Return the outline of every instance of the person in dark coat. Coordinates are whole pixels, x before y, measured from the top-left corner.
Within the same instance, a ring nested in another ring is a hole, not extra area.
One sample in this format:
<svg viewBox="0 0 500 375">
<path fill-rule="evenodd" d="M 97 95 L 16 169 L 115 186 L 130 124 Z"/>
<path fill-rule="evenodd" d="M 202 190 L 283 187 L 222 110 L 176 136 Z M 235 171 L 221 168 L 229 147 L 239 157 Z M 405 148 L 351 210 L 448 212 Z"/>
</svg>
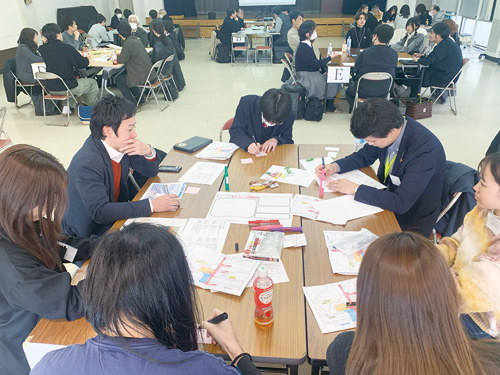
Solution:
<svg viewBox="0 0 500 375">
<path fill-rule="evenodd" d="M 0 374 L 28 375 L 31 370 L 23 350 L 23 343 L 41 318 L 75 320 L 83 316 L 83 304 L 81 298 L 82 282 L 72 286 L 70 273 L 66 272 L 63 262 L 70 262 L 88 259 L 98 239 L 68 237 L 60 232 L 60 223 L 65 210 L 66 198 L 67 172 L 55 157 L 48 153 L 29 145 L 15 145 L 0 153 L 0 363 Z M 76 252 L 67 251 L 63 245 L 70 245 Z"/>
<path fill-rule="evenodd" d="M 236 8 L 237 16 L 237 23 L 240 31 L 246 29 L 246 25 L 244 19 L 244 10 L 241 8 Z"/>
<path fill-rule="evenodd" d="M 177 54 L 178 60 L 184 60 L 185 58 L 185 54 L 179 41 L 178 37 L 175 32 L 170 33 L 167 29 L 167 35 L 173 44 Z"/>
<path fill-rule="evenodd" d="M 332 190 L 345 194 L 353 194 L 356 201 L 379 207 L 394 212 L 402 231 L 414 231 L 428 238 L 441 210 L 441 200 L 445 175 L 446 156 L 442 145 L 438 138 L 421 124 L 410 118 L 403 118 L 397 106 L 383 98 L 370 98 L 358 105 L 351 118 L 351 132 L 355 138 L 365 139 L 367 144 L 358 151 L 327 166 L 326 175 L 346 172 L 370 166 L 378 159 L 380 164 L 377 174 L 379 181 L 388 187 L 381 190 L 342 179 L 331 182 L 329 186 Z M 323 168 L 320 164 L 316 169 L 316 174 L 321 175 Z"/>
<path fill-rule="evenodd" d="M 281 144 L 293 144 L 292 131 L 295 115 L 292 111 L 292 101 L 290 95 L 282 89 L 270 89 L 261 97 L 254 95 L 250 95 L 242 97 L 236 111 L 232 126 L 229 130 L 230 136 L 230 142 L 234 143 L 251 154 L 256 154 L 261 151 L 266 152 L 274 151 L 277 146 Z"/>
<path fill-rule="evenodd" d="M 291 28 L 292 24 L 289 16 L 283 12 L 281 6 L 275 6 L 273 9 L 273 13 L 275 17 L 275 23 L 274 27 L 269 31 L 272 33 L 279 33 L 279 35 L 273 36 L 273 46 L 288 46 L 287 37 L 288 32 Z"/>
<path fill-rule="evenodd" d="M 374 12 L 378 14 L 381 10 L 377 6 L 373 6 L 371 11 L 366 13 L 368 14 L 367 15 L 365 27 L 367 28 L 373 33 L 375 29 L 378 25 L 379 24 L 379 20 L 374 14 Z"/>
<path fill-rule="evenodd" d="M 156 20 L 150 24 L 151 32 L 155 35 L 156 39 L 153 49 L 153 54 L 152 59 L 154 63 L 161 60 L 164 60 L 170 56 L 175 56 L 171 62 L 166 62 L 161 73 L 165 76 L 172 74 L 178 91 L 181 91 L 185 86 L 185 80 L 171 39 L 167 37 L 163 25 L 160 21 Z"/>
<path fill-rule="evenodd" d="M 68 207 L 63 220 L 63 229 L 65 233 L 82 236 L 101 235 L 111 227 L 116 220 L 150 216 L 152 212 L 175 211 L 180 203 L 176 195 L 166 195 L 151 199 L 144 199 L 132 202 L 133 197 L 129 192 L 127 181 L 129 167 L 146 177 L 153 177 L 157 175 L 160 161 L 154 148 L 138 139 L 135 130 L 135 105 L 125 99 L 115 96 L 108 96 L 102 98 L 93 108 L 90 124 L 91 134 L 73 158 L 68 169 L 69 174 L 68 191 Z"/>
<path fill-rule="evenodd" d="M 131 14 L 128 18 L 128 22 L 131 27 L 132 31 L 132 35 L 140 39 L 140 40 L 144 47 L 148 47 L 149 45 L 149 39 L 148 34 L 140 25 L 138 16 Z"/>
<path fill-rule="evenodd" d="M 235 9 L 228 9 L 227 14 L 220 29 L 217 34 L 218 38 L 223 46 L 231 46 L 231 39 L 232 33 L 235 33 L 239 31 L 238 24 L 236 21 L 236 13 Z"/>
<path fill-rule="evenodd" d="M 118 8 L 117 7 L 114 11 L 114 15 L 111 19 L 111 22 L 110 27 L 114 29 L 117 29 L 118 25 L 121 21 L 123 19 L 123 15 L 121 10 Z"/>
<path fill-rule="evenodd" d="M 361 52 L 356 60 L 354 69 L 355 77 L 354 82 L 346 89 L 346 99 L 349 104 L 350 112 L 353 107 L 356 94 L 357 84 L 361 76 L 367 73 L 376 72 L 385 72 L 390 74 L 395 78 L 398 59 L 398 54 L 388 44 L 392 38 L 394 33 L 393 26 L 382 24 L 376 27 L 373 37 L 374 45 Z M 370 97 L 387 97 L 387 82 L 381 83 L 377 81 L 364 81 L 360 85 L 360 90 L 359 97 L 366 99 Z"/>
<path fill-rule="evenodd" d="M 367 16 L 366 13 L 357 13 L 354 18 L 355 22 L 355 26 L 349 30 L 346 36 L 345 41 L 347 42 L 348 39 L 351 38 L 351 48 L 359 48 L 364 49 L 370 47 L 372 44 L 372 32 L 366 26 L 366 20 Z"/>
<path fill-rule="evenodd" d="M 387 11 L 383 13 L 382 22 L 383 23 L 394 23 L 397 15 L 398 9 L 398 7 L 394 5 L 395 6 L 391 6 Z"/>
<path fill-rule="evenodd" d="M 415 11 L 417 15 L 419 18 L 420 25 L 425 27 L 430 26 L 431 26 L 432 20 L 432 16 L 431 16 L 426 8 L 425 4 L 421 3 L 416 6 Z"/>
</svg>

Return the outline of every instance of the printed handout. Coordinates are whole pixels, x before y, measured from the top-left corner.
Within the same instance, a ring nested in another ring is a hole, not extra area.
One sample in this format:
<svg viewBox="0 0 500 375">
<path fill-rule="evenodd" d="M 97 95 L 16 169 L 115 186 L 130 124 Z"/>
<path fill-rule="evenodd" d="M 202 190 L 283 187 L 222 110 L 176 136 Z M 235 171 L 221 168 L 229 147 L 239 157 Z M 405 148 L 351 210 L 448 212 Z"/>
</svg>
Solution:
<svg viewBox="0 0 500 375">
<path fill-rule="evenodd" d="M 173 183 L 152 183 L 144 194 L 141 199 L 153 199 L 163 195 L 174 194 L 181 198 L 184 193 L 186 189 L 186 183 L 182 182 L 177 182 Z"/>
<path fill-rule="evenodd" d="M 325 178 L 325 192 L 331 192 L 333 191 L 326 186 L 334 180 L 345 179 L 360 185 L 364 185 L 372 187 L 378 189 L 383 189 L 387 188 L 387 187 L 359 170 L 355 170 L 344 173 L 336 173 L 332 175 Z M 320 179 L 317 175 L 315 178 L 318 184 L 320 184 Z"/>
<path fill-rule="evenodd" d="M 205 162 L 196 162 L 178 181 L 200 184 L 212 185 L 224 169 L 225 165 L 224 164 Z"/>
<path fill-rule="evenodd" d="M 354 200 L 354 195 L 345 195 L 340 197 L 316 202 L 310 204 L 317 210 L 318 210 L 321 217 L 325 218 L 325 221 L 331 222 L 332 224 L 345 225 L 347 221 L 375 214 L 383 211 L 381 208 L 362 203 Z"/>
<path fill-rule="evenodd" d="M 126 220 L 122 228 L 133 223 L 147 223 L 157 225 L 165 226 L 169 228 L 171 232 L 175 233 L 177 235 L 181 236 L 185 226 L 189 219 L 164 218 L 154 217 L 141 217 L 139 218 L 133 218 Z"/>
</svg>

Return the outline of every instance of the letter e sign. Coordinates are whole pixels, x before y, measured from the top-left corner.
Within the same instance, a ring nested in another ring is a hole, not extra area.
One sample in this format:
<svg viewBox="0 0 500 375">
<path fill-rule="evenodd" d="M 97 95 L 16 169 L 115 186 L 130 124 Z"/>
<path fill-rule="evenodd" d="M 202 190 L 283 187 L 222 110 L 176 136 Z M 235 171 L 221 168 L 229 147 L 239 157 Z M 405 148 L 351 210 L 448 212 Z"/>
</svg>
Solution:
<svg viewBox="0 0 500 375">
<path fill-rule="evenodd" d="M 348 83 L 350 78 L 350 67 L 349 67 L 328 66 L 328 71 L 327 82 L 330 83 Z"/>
</svg>

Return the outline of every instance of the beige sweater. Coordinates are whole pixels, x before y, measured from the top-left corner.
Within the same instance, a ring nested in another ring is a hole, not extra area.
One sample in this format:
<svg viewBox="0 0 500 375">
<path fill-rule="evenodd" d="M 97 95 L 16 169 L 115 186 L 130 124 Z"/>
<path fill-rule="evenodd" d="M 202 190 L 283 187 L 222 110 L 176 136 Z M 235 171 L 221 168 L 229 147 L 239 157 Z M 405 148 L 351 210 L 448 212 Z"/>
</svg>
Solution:
<svg viewBox="0 0 500 375">
<path fill-rule="evenodd" d="M 491 335 L 499 338 L 500 326 L 500 236 L 495 236 L 491 230 L 486 226 L 488 211 L 476 206 L 473 210 L 466 215 L 463 226 L 451 237 L 446 237 L 441 240 L 438 247 L 451 268 L 457 274 L 458 288 L 462 300 L 461 307 L 461 313 L 469 314 L 480 327 Z"/>
</svg>

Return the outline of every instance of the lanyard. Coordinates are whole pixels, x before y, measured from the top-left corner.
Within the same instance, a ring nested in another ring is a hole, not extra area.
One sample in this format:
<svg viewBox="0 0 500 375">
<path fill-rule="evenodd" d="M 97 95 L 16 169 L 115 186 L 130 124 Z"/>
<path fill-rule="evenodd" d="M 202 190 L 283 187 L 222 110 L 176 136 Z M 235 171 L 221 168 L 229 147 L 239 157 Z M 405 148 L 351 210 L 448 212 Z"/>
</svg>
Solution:
<svg viewBox="0 0 500 375">
<path fill-rule="evenodd" d="M 390 172 L 394 164 L 395 160 L 397 156 L 397 151 L 394 155 L 394 156 L 391 160 L 390 157 L 390 153 L 388 156 L 385 163 L 384 184 L 385 183 Z"/>
</svg>

